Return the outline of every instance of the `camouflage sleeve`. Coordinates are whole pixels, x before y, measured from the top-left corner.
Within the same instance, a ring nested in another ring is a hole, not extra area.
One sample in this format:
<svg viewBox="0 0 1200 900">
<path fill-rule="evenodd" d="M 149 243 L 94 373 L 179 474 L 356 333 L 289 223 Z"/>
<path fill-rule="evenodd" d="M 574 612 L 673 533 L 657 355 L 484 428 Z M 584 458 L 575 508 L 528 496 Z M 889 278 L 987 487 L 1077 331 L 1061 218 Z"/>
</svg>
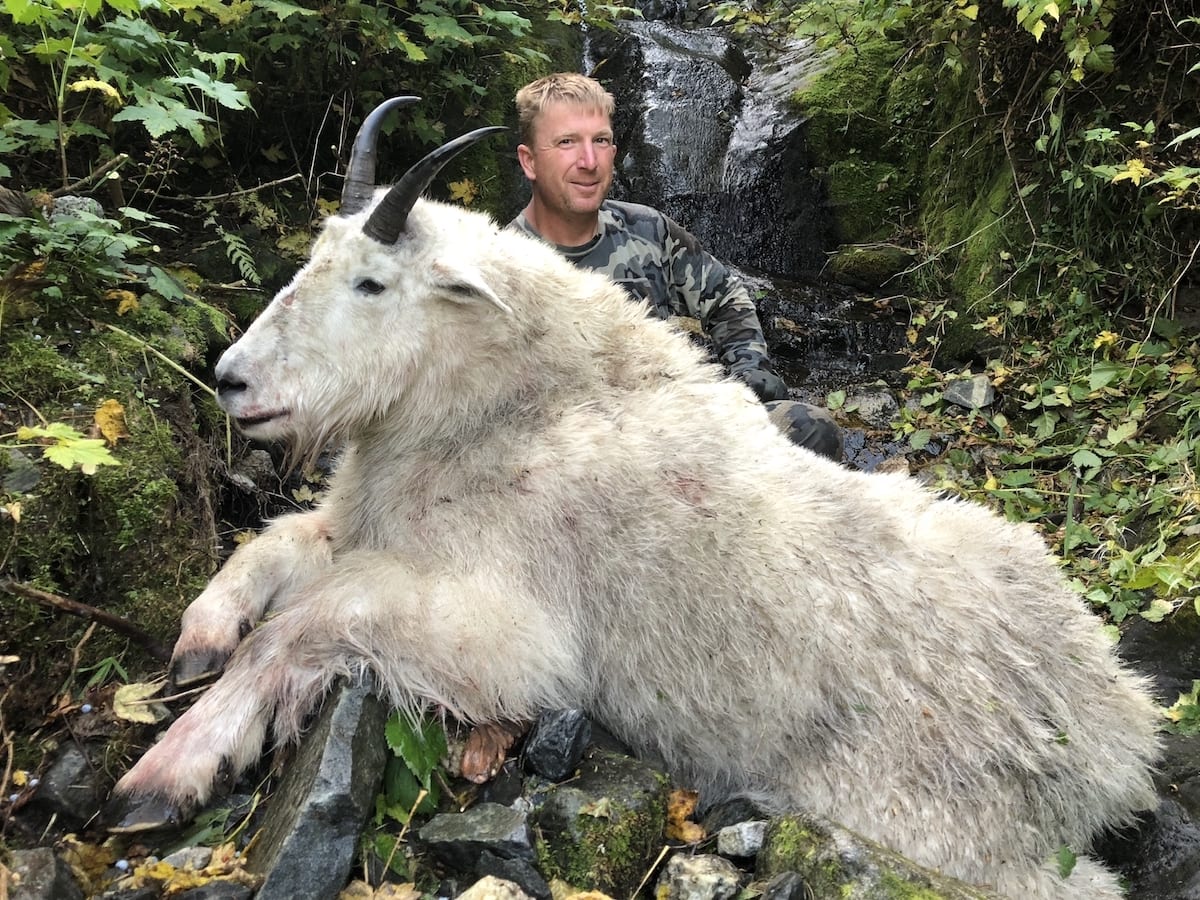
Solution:
<svg viewBox="0 0 1200 900">
<path fill-rule="evenodd" d="M 764 399 L 782 399 L 786 397 L 786 389 L 774 374 L 756 308 L 747 288 L 725 265 L 705 251 L 693 235 L 665 216 L 667 225 L 666 244 L 672 281 L 678 296 L 683 299 L 687 309 L 678 311 L 697 318 L 713 343 L 720 361 L 734 374 L 749 382 Z M 770 395 L 782 392 L 782 396 L 764 396 L 758 384 L 764 380 L 779 384 L 761 385 Z M 760 373 L 767 373 L 772 377 L 764 379 Z"/>
</svg>

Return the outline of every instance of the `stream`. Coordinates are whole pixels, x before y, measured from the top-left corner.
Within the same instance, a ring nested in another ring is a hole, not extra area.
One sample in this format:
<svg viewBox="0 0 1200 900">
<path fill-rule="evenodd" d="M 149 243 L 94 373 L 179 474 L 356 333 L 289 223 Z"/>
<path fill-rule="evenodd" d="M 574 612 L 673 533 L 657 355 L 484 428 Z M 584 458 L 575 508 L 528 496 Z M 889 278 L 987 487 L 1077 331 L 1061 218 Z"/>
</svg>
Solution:
<svg viewBox="0 0 1200 900">
<path fill-rule="evenodd" d="M 869 470 L 900 452 L 887 427 L 897 405 L 890 389 L 902 383 L 907 309 L 902 297 L 867 295 L 821 277 L 827 254 L 838 246 L 834 226 L 825 203 L 821 179 L 808 165 L 802 117 L 787 104 L 789 94 L 821 66 L 819 54 L 805 41 L 758 55 L 742 49 L 721 29 L 693 27 L 666 21 L 624 21 L 618 31 L 587 36 L 585 58 L 617 98 L 614 125 L 618 150 L 613 197 L 654 206 L 689 228 L 712 254 L 737 270 L 752 290 L 776 367 L 797 399 L 824 406 L 830 393 L 840 391 L 860 414 L 843 419 L 847 463 Z"/>
</svg>

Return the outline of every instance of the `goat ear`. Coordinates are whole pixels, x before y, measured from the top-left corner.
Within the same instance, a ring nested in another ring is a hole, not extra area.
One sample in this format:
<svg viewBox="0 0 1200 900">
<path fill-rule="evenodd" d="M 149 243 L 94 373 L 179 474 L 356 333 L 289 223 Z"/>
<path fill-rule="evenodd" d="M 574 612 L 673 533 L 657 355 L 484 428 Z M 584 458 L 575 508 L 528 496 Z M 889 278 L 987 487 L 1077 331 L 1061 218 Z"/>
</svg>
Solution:
<svg viewBox="0 0 1200 900">
<path fill-rule="evenodd" d="M 507 315 L 513 315 L 513 309 L 500 298 L 476 269 L 464 266 L 449 266 L 435 263 L 434 267 L 446 296 L 456 302 L 467 303 L 482 300 L 491 303 Z"/>
</svg>

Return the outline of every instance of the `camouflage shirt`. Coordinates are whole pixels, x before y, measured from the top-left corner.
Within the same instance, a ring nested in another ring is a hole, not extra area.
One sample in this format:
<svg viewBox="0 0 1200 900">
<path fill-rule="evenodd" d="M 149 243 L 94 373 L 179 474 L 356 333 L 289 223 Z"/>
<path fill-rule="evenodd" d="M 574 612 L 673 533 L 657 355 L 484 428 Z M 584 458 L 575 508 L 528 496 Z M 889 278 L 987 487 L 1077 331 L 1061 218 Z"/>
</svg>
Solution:
<svg viewBox="0 0 1200 900">
<path fill-rule="evenodd" d="M 686 316 L 698 319 L 715 348 L 716 354 L 730 372 L 750 381 L 759 370 L 772 371 L 763 332 L 753 302 L 745 285 L 723 264 L 705 251 L 693 235 L 667 216 L 647 206 L 606 199 L 599 212 L 600 233 L 585 245 L 574 247 L 556 246 L 559 252 L 578 266 L 602 271 L 636 298 L 645 299 L 659 317 Z M 541 239 L 522 213 L 507 226 Z"/>
</svg>

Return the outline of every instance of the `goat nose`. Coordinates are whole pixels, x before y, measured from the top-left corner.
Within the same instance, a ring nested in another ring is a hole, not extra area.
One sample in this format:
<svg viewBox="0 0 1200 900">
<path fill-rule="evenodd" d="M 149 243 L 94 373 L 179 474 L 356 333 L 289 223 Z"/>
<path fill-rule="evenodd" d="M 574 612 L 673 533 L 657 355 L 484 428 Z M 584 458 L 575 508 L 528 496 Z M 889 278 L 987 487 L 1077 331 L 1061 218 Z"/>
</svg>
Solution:
<svg viewBox="0 0 1200 900">
<path fill-rule="evenodd" d="M 227 376 L 219 376 L 216 383 L 216 387 L 219 398 L 227 398 L 246 390 L 247 386 L 245 381 L 238 378 Z"/>
</svg>

